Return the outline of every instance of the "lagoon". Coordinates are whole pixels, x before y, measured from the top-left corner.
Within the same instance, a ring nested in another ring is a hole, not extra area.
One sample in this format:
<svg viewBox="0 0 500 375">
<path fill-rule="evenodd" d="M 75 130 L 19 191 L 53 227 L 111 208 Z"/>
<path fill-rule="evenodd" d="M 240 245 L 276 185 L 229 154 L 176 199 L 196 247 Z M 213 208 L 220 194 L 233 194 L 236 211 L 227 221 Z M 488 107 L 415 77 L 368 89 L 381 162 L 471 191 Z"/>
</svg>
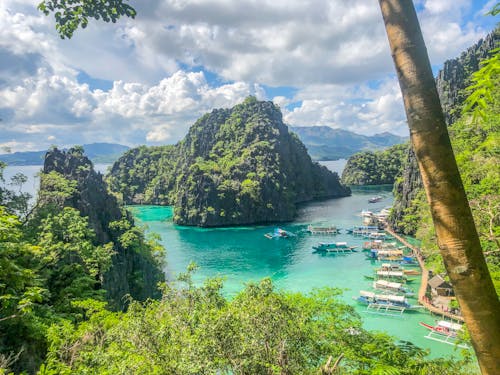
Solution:
<svg viewBox="0 0 500 375">
<path fill-rule="evenodd" d="M 161 236 L 161 242 L 167 250 L 167 275 L 171 280 L 177 274 L 185 271 L 188 264 L 193 261 L 200 267 L 194 277 L 196 283 L 201 284 L 207 277 L 222 276 L 225 281 L 224 292 L 229 296 L 235 295 L 248 281 L 256 281 L 269 276 L 277 287 L 292 291 L 307 292 L 319 287 L 335 287 L 343 290 L 342 298 L 345 302 L 354 306 L 363 319 L 365 328 L 385 332 L 402 340 L 410 341 L 419 346 L 430 350 L 433 357 L 440 356 L 459 355 L 452 346 L 435 342 L 424 338 L 427 333 L 425 329 L 419 326 L 420 321 L 433 324 L 437 318 L 424 311 L 407 313 L 401 318 L 380 316 L 367 313 L 365 307 L 358 305 L 352 298 L 358 295 L 360 290 L 370 290 L 371 282 L 364 279 L 364 275 L 372 274 L 377 265 L 367 260 L 362 252 L 342 255 L 312 254 L 312 246 L 321 241 L 344 241 L 360 249 L 363 239 L 343 233 L 335 236 L 313 236 L 304 232 L 308 224 L 329 224 L 344 228 L 362 224 L 360 214 L 362 208 L 377 211 L 392 204 L 391 186 L 354 188 L 352 196 L 309 203 L 300 206 L 296 221 L 279 226 L 298 235 L 294 238 L 269 240 L 263 235 L 272 230 L 274 226 L 256 226 L 208 229 L 175 226 L 172 221 L 172 211 L 171 207 L 147 206 L 132 206 L 131 210 L 140 223 L 146 226 L 148 232 L 155 232 Z M 17 172 L 23 173 L 29 178 L 22 190 L 35 196 L 38 188 L 38 179 L 36 175 L 42 166 L 7 166 L 3 172 L 6 182 Z M 329 162 L 320 162 L 340 175 L 345 164 L 345 160 Z M 368 204 L 368 198 L 380 194 L 384 200 L 373 204 Z M 105 172 L 109 165 L 95 165 L 97 171 Z M 418 291 L 419 284 L 411 286 Z"/>
<path fill-rule="evenodd" d="M 339 255 L 312 253 L 312 246 L 321 241 L 344 241 L 360 249 L 365 239 L 342 232 L 334 236 L 314 236 L 305 232 L 308 224 L 328 224 L 343 228 L 361 224 L 360 212 L 363 208 L 377 211 L 392 204 L 391 186 L 354 188 L 352 196 L 309 203 L 299 207 L 296 221 L 279 226 L 286 230 L 295 233 L 296 237 L 285 239 L 267 239 L 264 234 L 273 230 L 274 226 L 253 226 L 210 229 L 177 226 L 172 223 L 172 207 L 148 206 L 132 206 L 131 210 L 139 222 L 147 226 L 147 231 L 158 233 L 167 252 L 167 276 L 172 279 L 177 274 L 185 271 L 189 263 L 194 262 L 199 266 L 193 280 L 199 285 L 209 277 L 222 277 L 224 281 L 224 291 L 229 297 L 237 293 L 248 281 L 256 281 L 270 276 L 277 288 L 306 293 L 315 288 L 334 287 L 343 289 L 342 300 L 354 306 L 363 319 L 365 328 L 385 332 L 402 340 L 410 341 L 419 346 L 430 350 L 433 357 L 440 356 L 459 355 L 452 346 L 425 339 L 427 331 L 419 325 L 420 320 L 433 325 L 437 318 L 424 310 L 420 312 L 407 312 L 401 317 L 389 317 L 367 313 L 365 306 L 358 305 L 352 298 L 359 295 L 359 290 L 371 290 L 371 281 L 365 279 L 363 275 L 370 275 L 378 265 L 366 259 L 363 252 Z M 369 204 L 368 199 L 375 195 L 381 195 L 383 200 L 374 204 Z M 410 285 L 418 292 L 418 282 Z"/>
</svg>

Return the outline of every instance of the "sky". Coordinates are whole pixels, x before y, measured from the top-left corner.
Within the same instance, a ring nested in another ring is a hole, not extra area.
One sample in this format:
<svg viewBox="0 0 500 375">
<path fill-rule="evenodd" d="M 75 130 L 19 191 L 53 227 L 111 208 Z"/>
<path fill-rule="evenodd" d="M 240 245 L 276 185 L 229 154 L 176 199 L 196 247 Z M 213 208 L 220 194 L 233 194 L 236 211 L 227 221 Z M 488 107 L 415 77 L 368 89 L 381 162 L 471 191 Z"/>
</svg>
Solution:
<svg viewBox="0 0 500 375">
<path fill-rule="evenodd" d="M 93 20 L 85 30 L 78 30 L 72 39 L 61 40 L 55 31 L 55 20 L 36 10 L 39 0 L 0 0 L 0 153 L 22 151 L 42 150 L 54 145 L 65 147 L 76 144 L 111 142 L 131 146 L 172 144 L 181 139 L 196 119 L 215 108 L 230 108 L 251 94 L 262 100 L 270 100 L 281 107 L 285 123 L 292 126 L 324 125 L 370 135 L 388 131 L 400 135 L 408 135 L 403 105 L 377 0 L 132 0 L 128 3 L 137 10 L 137 17 L 108 24 Z M 446 59 L 454 58 L 493 29 L 498 18 L 483 15 L 498 1 L 458 0 L 416 0 L 415 4 L 434 73 L 441 68 Z"/>
</svg>

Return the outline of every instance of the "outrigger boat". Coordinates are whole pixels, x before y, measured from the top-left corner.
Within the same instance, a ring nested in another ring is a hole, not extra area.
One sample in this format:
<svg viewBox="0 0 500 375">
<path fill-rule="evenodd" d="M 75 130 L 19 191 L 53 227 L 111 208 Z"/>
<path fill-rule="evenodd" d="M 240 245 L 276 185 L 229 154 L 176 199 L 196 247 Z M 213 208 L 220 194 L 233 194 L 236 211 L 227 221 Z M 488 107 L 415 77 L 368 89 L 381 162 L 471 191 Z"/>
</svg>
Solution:
<svg viewBox="0 0 500 375">
<path fill-rule="evenodd" d="M 314 252 L 318 252 L 339 253 L 348 253 L 355 252 L 355 246 L 349 246 L 346 242 L 324 243 L 320 242 L 317 246 L 313 246 Z"/>
<path fill-rule="evenodd" d="M 331 235 L 338 234 L 339 232 L 338 228 L 334 226 L 317 226 L 309 225 L 307 228 L 307 232 L 314 234 Z"/>
<path fill-rule="evenodd" d="M 411 275 L 415 276 L 416 275 L 420 275 L 421 272 L 417 270 L 413 269 L 409 270 L 402 268 L 400 264 L 384 263 L 382 263 L 380 268 L 376 269 L 376 271 L 401 271 L 406 275 Z"/>
<path fill-rule="evenodd" d="M 265 237 L 270 239 L 277 238 L 288 238 L 297 236 L 294 233 L 284 230 L 280 228 L 275 228 L 273 232 L 271 232 L 264 234 Z"/>
<path fill-rule="evenodd" d="M 373 260 L 388 260 L 399 261 L 403 260 L 403 250 L 396 249 L 392 250 L 385 250 L 371 249 L 370 253 L 367 254 L 367 258 Z"/>
<path fill-rule="evenodd" d="M 367 201 L 370 203 L 376 203 L 382 200 L 384 198 L 381 196 L 375 196 L 371 198 Z"/>
<path fill-rule="evenodd" d="M 392 281 L 410 283 L 414 281 L 415 281 L 415 279 L 411 279 L 406 276 L 403 272 L 404 271 L 382 271 L 380 270 L 376 272 L 375 276 L 371 276 L 365 275 L 364 277 L 367 279 L 372 280 L 376 280 L 383 279 Z"/>
<path fill-rule="evenodd" d="M 399 312 L 398 315 L 402 315 L 406 311 L 413 311 L 422 308 L 422 306 L 416 305 L 411 305 L 408 301 L 405 296 L 401 296 L 388 294 L 377 294 L 373 292 L 364 291 L 360 291 L 360 296 L 354 299 L 359 303 L 367 305 L 367 311 L 370 312 L 386 315 L 390 315 L 394 311 Z"/>
<path fill-rule="evenodd" d="M 373 250 L 371 249 L 378 250 L 399 250 L 396 242 L 385 242 L 381 239 L 375 239 L 371 241 L 367 241 L 363 243 L 363 249 L 366 250 Z"/>
<path fill-rule="evenodd" d="M 418 267 L 420 266 L 417 260 L 413 257 L 407 256 L 403 256 L 403 258 L 400 262 L 400 263 L 402 266 L 411 267 Z"/>
<path fill-rule="evenodd" d="M 355 226 L 351 228 L 347 229 L 346 228 L 347 233 L 352 234 L 359 234 L 376 231 L 378 230 L 378 226 L 368 226 L 364 225 L 366 226 Z"/>
<path fill-rule="evenodd" d="M 367 237 L 372 240 L 384 240 L 387 238 L 387 234 L 383 232 L 372 232 L 367 234 Z"/>
<path fill-rule="evenodd" d="M 442 320 L 437 322 L 435 326 L 430 325 L 423 322 L 419 322 L 420 325 L 424 327 L 430 331 L 425 337 L 425 338 L 444 343 L 460 347 L 469 349 L 469 346 L 465 344 L 459 344 L 457 345 L 458 335 L 462 330 L 462 325 L 457 323 Z"/>
<path fill-rule="evenodd" d="M 415 294 L 412 289 L 406 287 L 401 283 L 395 282 L 391 282 L 387 280 L 380 279 L 373 282 L 373 288 L 379 290 L 385 290 L 406 295 L 407 296 L 411 296 Z"/>
</svg>

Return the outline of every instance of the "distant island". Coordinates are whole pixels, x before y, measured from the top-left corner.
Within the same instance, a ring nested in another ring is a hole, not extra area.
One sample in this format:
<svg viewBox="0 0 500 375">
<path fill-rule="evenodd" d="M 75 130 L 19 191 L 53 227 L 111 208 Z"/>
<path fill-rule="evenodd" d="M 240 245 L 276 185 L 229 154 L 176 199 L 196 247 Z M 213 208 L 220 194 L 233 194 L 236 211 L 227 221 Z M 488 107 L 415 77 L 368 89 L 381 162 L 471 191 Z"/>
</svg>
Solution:
<svg viewBox="0 0 500 375">
<path fill-rule="evenodd" d="M 404 143 L 408 141 L 409 137 L 398 136 L 388 132 L 385 132 L 371 136 L 366 136 L 342 129 L 335 129 L 328 126 L 312 126 L 310 127 L 289 127 L 291 131 L 295 132 L 306 146 L 309 154 L 313 160 L 320 160 L 324 161 L 329 160 L 347 159 L 351 156 L 362 151 L 371 151 L 382 150 L 394 145 Z"/>
<path fill-rule="evenodd" d="M 112 163 L 118 159 L 124 152 L 131 149 L 127 146 L 111 143 L 94 143 L 90 144 L 85 144 L 82 146 L 87 156 L 94 164 L 99 163 Z M 0 154 L 0 162 L 4 162 L 8 165 L 13 166 L 44 165 L 44 157 L 48 150 L 43 150 L 41 151 L 35 151 L 17 152 L 5 154 Z"/>
<path fill-rule="evenodd" d="M 177 224 L 207 227 L 290 221 L 296 216 L 296 203 L 326 198 L 350 196 L 350 189 L 339 182 L 339 176 L 311 160 L 304 145 L 294 133 L 283 123 L 281 111 L 271 102 L 258 101 L 253 97 L 249 97 L 242 103 L 230 109 L 216 109 L 200 118 L 190 129 L 186 137 L 175 146 L 149 147 L 144 146 L 129 150 L 113 166 L 108 179 L 110 187 L 127 204 L 161 204 L 174 206 L 174 220 Z"/>
</svg>

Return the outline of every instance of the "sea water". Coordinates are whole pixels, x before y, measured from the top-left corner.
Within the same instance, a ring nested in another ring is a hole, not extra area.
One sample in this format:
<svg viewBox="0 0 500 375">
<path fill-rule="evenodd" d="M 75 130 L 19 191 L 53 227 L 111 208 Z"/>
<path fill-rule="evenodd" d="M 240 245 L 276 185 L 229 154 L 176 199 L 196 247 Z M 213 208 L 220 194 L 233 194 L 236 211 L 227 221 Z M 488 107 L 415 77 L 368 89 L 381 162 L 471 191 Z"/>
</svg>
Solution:
<svg viewBox="0 0 500 375">
<path fill-rule="evenodd" d="M 429 332 L 418 324 L 422 321 L 433 325 L 439 318 L 431 315 L 423 309 L 418 312 L 407 312 L 397 317 L 380 315 L 367 312 L 366 306 L 360 305 L 352 299 L 358 296 L 360 290 L 372 291 L 372 281 L 366 279 L 364 275 L 373 275 L 375 268 L 380 265 L 367 259 L 361 248 L 366 239 L 348 234 L 343 230 L 338 235 L 311 235 L 305 230 L 309 224 L 324 225 L 333 225 L 343 229 L 362 224 L 360 213 L 364 208 L 376 212 L 392 204 L 391 186 L 353 188 L 352 196 L 309 203 L 299 207 L 297 219 L 292 222 L 278 226 L 296 235 L 292 237 L 268 239 L 263 235 L 274 230 L 275 226 L 252 226 L 209 229 L 178 226 L 172 222 L 172 207 L 148 206 L 134 206 L 130 208 L 139 222 L 146 225 L 147 231 L 158 233 L 167 252 L 167 274 L 170 279 L 184 271 L 191 261 L 200 266 L 193 279 L 199 285 L 209 277 L 222 277 L 224 281 L 224 292 L 229 298 L 242 289 L 246 283 L 270 277 L 277 288 L 306 293 L 316 288 L 331 287 L 342 289 L 343 293 L 340 298 L 346 303 L 353 305 L 363 319 L 365 328 L 385 332 L 400 340 L 410 341 L 420 347 L 430 349 L 432 357 L 458 355 L 453 346 L 423 338 Z M 344 242 L 357 247 L 358 252 L 346 254 L 328 254 L 314 253 L 312 247 L 319 242 Z M 368 199 L 376 194 L 383 197 L 382 201 L 372 204 L 368 203 Z M 419 286 L 419 276 L 416 281 L 409 285 L 417 294 Z M 410 299 L 411 304 L 417 304 L 416 299 Z"/>
</svg>

